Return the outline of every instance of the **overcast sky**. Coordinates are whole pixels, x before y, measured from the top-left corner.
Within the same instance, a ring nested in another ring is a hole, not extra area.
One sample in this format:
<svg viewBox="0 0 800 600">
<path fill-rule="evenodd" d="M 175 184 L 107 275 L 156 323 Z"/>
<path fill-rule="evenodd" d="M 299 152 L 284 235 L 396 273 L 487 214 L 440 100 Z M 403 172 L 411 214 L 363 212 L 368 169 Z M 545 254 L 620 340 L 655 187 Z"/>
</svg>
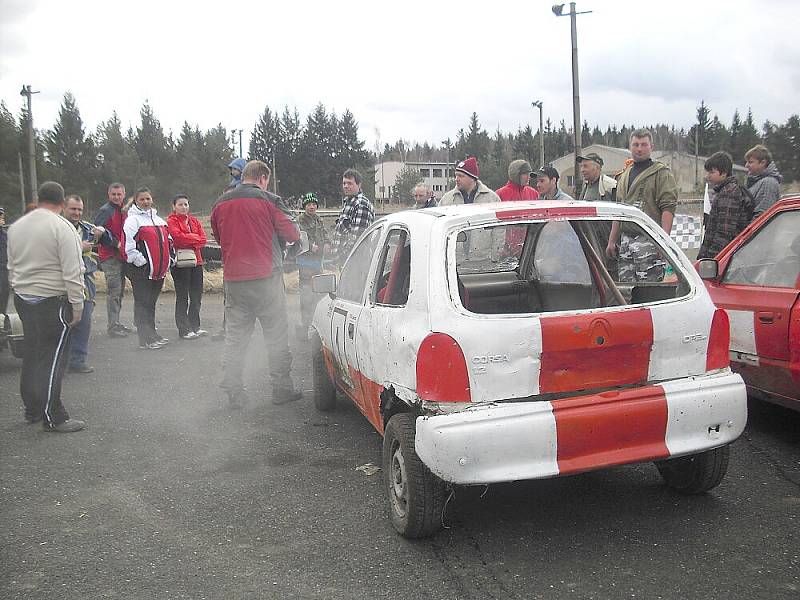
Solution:
<svg viewBox="0 0 800 600">
<path fill-rule="evenodd" d="M 360 124 L 361 135 L 372 149 L 379 129 L 382 143 L 402 139 L 439 143 L 465 126 L 474 110 L 487 130 L 513 131 L 528 123 L 538 128 L 538 112 L 531 109 L 531 100 L 543 99 L 545 118 L 572 123 L 570 19 L 552 15 L 551 1 L 531 0 L 460 1 L 436 0 L 311 2 L 303 0 L 213 2 L 187 1 L 0 0 L 0 98 L 16 116 L 22 106 L 21 85 L 30 84 L 41 93 L 33 97 L 36 128 L 51 128 L 66 90 L 73 92 L 89 132 L 116 110 L 125 125 L 138 123 L 140 105 L 147 99 L 166 130 L 178 131 L 185 120 L 206 129 L 217 125 L 250 131 L 264 107 L 296 106 L 303 117 L 320 101 L 338 113 L 349 107 Z M 679 1 L 579 0 L 578 11 L 595 11 L 578 17 L 581 117 L 592 125 L 669 123 L 689 128 L 701 98 L 727 124 L 738 107 L 743 115 L 751 106 L 758 127 L 767 119 L 782 123 L 800 108 L 800 46 L 797 42 L 800 3 L 793 0 Z"/>
</svg>

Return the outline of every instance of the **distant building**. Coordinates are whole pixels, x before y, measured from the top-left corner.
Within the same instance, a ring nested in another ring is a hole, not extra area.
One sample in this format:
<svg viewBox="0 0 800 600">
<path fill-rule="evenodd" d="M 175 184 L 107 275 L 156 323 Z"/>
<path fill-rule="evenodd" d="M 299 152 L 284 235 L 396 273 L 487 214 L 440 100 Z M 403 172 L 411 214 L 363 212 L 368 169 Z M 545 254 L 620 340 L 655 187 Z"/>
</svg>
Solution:
<svg viewBox="0 0 800 600">
<path fill-rule="evenodd" d="M 683 152 L 673 151 L 653 150 L 652 158 L 666 164 L 672 171 L 676 178 L 680 194 L 689 195 L 701 192 L 705 182 L 703 165 L 708 158 Z M 593 144 L 582 149 L 582 155 L 593 152 L 598 154 L 604 161 L 602 172 L 612 177 L 624 169 L 625 160 L 631 157 L 629 150 L 597 144 Z M 569 192 L 573 191 L 575 186 L 574 175 L 574 152 L 552 161 L 552 165 L 560 174 L 561 187 Z M 747 175 L 745 167 L 738 165 L 734 165 L 734 175 L 740 178 Z"/>
<path fill-rule="evenodd" d="M 375 165 L 375 192 L 376 200 L 385 201 L 391 200 L 397 177 L 405 166 L 418 170 L 422 181 L 430 187 L 436 197 L 440 198 L 448 188 L 448 180 L 452 182 L 455 175 L 453 163 L 416 161 L 403 162 L 397 161 L 386 161 Z M 406 197 L 402 201 L 414 200 Z"/>
</svg>

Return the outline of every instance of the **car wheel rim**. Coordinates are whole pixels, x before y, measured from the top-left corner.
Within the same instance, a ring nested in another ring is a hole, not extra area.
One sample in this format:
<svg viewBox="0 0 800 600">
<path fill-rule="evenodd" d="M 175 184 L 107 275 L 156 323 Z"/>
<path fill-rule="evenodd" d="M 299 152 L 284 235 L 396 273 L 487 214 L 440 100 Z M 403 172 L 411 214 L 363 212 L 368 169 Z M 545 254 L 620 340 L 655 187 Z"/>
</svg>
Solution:
<svg viewBox="0 0 800 600">
<path fill-rule="evenodd" d="M 401 448 L 399 443 L 392 447 L 389 490 L 394 512 L 401 518 L 406 516 L 408 503 L 407 494 L 407 479 L 405 463 Z"/>
</svg>

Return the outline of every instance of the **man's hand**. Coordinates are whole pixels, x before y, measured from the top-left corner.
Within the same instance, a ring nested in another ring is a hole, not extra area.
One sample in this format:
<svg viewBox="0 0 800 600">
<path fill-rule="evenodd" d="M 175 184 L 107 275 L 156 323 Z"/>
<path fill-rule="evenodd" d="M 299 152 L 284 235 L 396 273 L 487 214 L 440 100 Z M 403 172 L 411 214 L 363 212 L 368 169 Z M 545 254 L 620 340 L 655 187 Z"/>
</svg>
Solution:
<svg viewBox="0 0 800 600">
<path fill-rule="evenodd" d="M 80 322 L 82 314 L 82 311 L 78 311 L 73 308 L 73 314 L 72 319 L 68 325 L 70 327 L 74 327 Z"/>
<path fill-rule="evenodd" d="M 85 251 L 89 251 L 91 250 L 93 246 L 92 242 L 88 241 L 82 241 L 82 249 L 85 253 Z"/>
<path fill-rule="evenodd" d="M 617 257 L 618 252 L 617 245 L 613 241 L 609 241 L 605 251 L 607 257 L 612 259 Z"/>
<path fill-rule="evenodd" d="M 94 235 L 95 239 L 99 239 L 105 232 L 105 228 L 101 226 L 94 226 L 92 229 L 92 234 Z"/>
</svg>

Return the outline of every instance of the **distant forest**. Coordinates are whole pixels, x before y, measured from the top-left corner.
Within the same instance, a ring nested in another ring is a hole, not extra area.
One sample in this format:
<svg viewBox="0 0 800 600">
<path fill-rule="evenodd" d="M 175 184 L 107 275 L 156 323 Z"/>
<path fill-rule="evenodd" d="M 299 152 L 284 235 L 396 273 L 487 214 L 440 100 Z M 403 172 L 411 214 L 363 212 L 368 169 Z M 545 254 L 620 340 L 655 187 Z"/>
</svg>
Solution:
<svg viewBox="0 0 800 600">
<path fill-rule="evenodd" d="M 186 122 L 178 133 L 164 131 L 150 104 L 143 104 L 138 125 L 124 126 L 115 112 L 93 132 L 87 132 L 74 96 L 66 92 L 56 122 L 50 130 L 35 129 L 37 181 L 57 180 L 70 192 L 83 196 L 89 218 L 105 200 L 108 183 L 121 180 L 130 195 L 137 187 L 149 186 L 162 213 L 170 209 L 170 199 L 178 192 L 190 195 L 194 212 L 207 212 L 230 179 L 226 166 L 235 155 L 231 133 L 221 124 L 205 132 Z M 497 130 L 490 134 L 482 126 L 476 112 L 467 118 L 467 124 L 450 139 L 435 143 L 401 140 L 368 149 L 360 137 L 356 117 L 347 109 L 340 116 L 320 103 L 305 117 L 287 106 L 279 112 L 266 106 L 245 143 L 246 158 L 263 160 L 275 171 L 277 192 L 286 198 L 313 191 L 330 207 L 339 207 L 341 172 L 353 165 L 364 173 L 364 193 L 374 199 L 374 165 L 385 160 L 410 161 L 457 161 L 471 154 L 479 159 L 482 180 L 492 189 L 505 184 L 507 163 L 522 157 L 538 168 L 540 133 L 528 125 L 510 133 Z M 629 133 L 636 127 L 646 126 L 653 132 L 656 149 L 682 151 L 706 157 L 719 149 L 729 151 L 737 163 L 743 163 L 746 150 L 759 142 L 768 145 L 786 182 L 800 181 L 800 117 L 792 114 L 783 125 L 766 122 L 758 129 L 750 109 L 743 118 L 737 109 L 727 125 L 703 102 L 699 102 L 693 126 L 687 131 L 665 124 L 628 124 L 601 129 L 583 122 L 581 143 L 626 147 Z M 11 220 L 22 211 L 20 163 L 27 202 L 31 199 L 26 137 L 28 114 L 24 108 L 15 119 L 5 103 L 0 101 L 0 201 Z M 573 135 L 564 120 L 556 125 L 547 119 L 544 126 L 545 163 L 573 151 Z"/>
</svg>

